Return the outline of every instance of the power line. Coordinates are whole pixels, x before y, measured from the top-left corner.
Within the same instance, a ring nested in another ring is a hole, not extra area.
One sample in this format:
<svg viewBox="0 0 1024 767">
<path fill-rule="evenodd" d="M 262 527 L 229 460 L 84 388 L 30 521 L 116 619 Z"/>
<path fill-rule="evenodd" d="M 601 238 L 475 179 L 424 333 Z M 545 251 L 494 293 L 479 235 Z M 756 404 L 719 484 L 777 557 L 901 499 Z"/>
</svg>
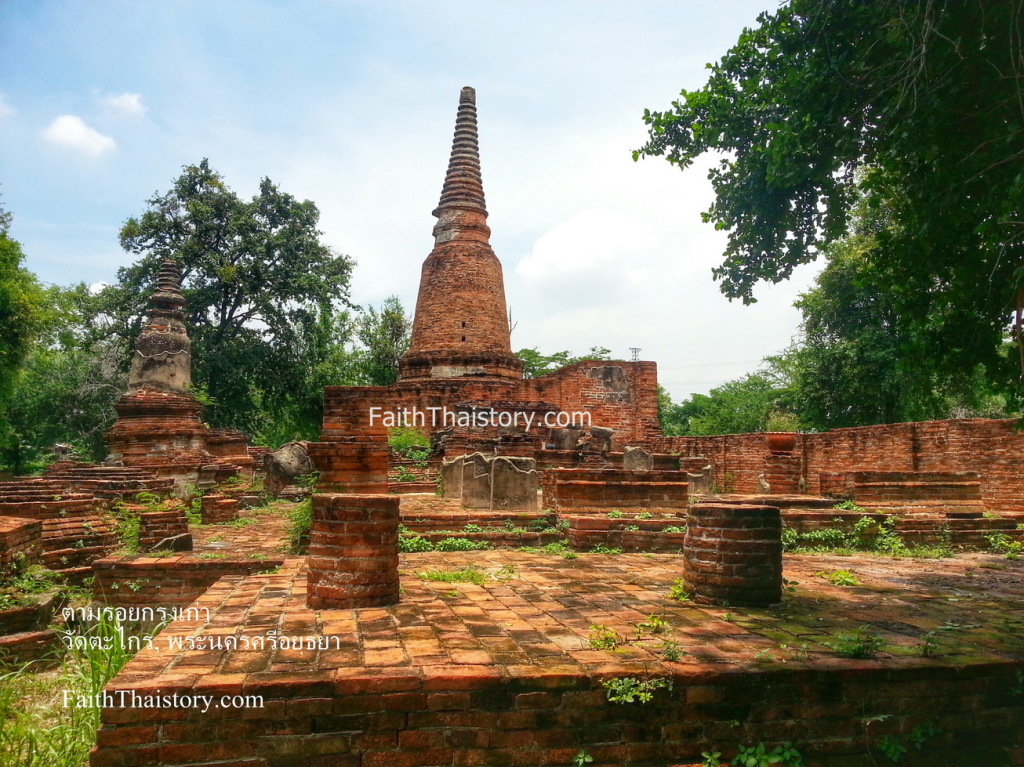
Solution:
<svg viewBox="0 0 1024 767">
<path fill-rule="evenodd" d="M 687 365 L 672 365 L 658 366 L 662 369 L 670 370 L 675 369 L 701 368 L 708 367 L 718 367 L 734 365 L 758 363 L 763 361 L 763 359 L 756 359 L 752 360 L 746 360 L 730 362 L 714 363 L 702 363 Z"/>
</svg>

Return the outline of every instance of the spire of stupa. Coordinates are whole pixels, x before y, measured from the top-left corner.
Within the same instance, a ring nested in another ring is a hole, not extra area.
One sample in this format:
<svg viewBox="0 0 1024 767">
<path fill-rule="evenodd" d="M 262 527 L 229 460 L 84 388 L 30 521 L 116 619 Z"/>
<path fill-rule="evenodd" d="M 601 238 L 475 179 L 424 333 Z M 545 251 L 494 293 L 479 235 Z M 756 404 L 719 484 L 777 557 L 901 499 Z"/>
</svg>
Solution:
<svg viewBox="0 0 1024 767">
<path fill-rule="evenodd" d="M 439 204 L 432 214 L 439 219 L 433 229 L 435 244 L 423 265 L 409 350 L 400 362 L 400 380 L 478 376 L 518 379 L 522 377 L 522 363 L 512 354 L 501 264 L 489 245 L 489 230 L 481 177 L 474 89 L 467 87 L 461 90 L 450 160 Z"/>
<path fill-rule="evenodd" d="M 161 264 L 157 279 L 156 291 L 149 298 L 150 306 L 147 314 L 150 319 L 148 324 L 158 318 L 172 318 L 180 321 L 184 320 L 184 314 L 182 310 L 185 304 L 185 299 L 180 288 L 180 270 L 175 259 L 165 259 Z"/>
<path fill-rule="evenodd" d="M 144 388 L 175 393 L 191 397 L 190 389 L 191 377 L 191 345 L 184 322 L 185 317 L 184 310 L 185 300 L 180 287 L 180 271 L 176 261 L 172 259 L 166 259 L 161 264 L 156 283 L 155 291 L 150 295 L 146 321 L 135 344 L 135 351 L 129 376 L 128 392 L 132 393 Z"/>
<path fill-rule="evenodd" d="M 439 220 L 433 231 L 436 243 L 461 238 L 474 239 L 487 242 L 490 232 L 486 222 L 487 214 L 480 167 L 475 90 L 471 87 L 464 87 L 461 91 L 450 159 L 439 203 L 433 214 Z"/>
</svg>

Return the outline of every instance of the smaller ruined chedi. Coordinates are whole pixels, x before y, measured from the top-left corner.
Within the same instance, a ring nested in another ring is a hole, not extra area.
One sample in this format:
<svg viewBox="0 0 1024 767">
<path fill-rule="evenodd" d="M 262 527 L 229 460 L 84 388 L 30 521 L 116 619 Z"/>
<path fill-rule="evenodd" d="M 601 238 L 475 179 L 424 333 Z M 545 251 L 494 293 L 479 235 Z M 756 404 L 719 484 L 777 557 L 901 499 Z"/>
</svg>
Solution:
<svg viewBox="0 0 1024 767">
<path fill-rule="evenodd" d="M 206 450 L 207 430 L 202 420 L 202 406 L 191 393 L 191 345 L 184 322 L 185 299 L 180 290 L 180 272 L 175 261 L 168 259 L 161 264 L 156 290 L 151 296 L 146 322 L 136 342 L 127 391 L 114 406 L 119 418 L 106 434 L 109 451 L 107 463 L 148 468 L 158 475 L 172 477 L 179 483 L 196 483 L 203 466 L 213 463 L 213 458 Z"/>
</svg>

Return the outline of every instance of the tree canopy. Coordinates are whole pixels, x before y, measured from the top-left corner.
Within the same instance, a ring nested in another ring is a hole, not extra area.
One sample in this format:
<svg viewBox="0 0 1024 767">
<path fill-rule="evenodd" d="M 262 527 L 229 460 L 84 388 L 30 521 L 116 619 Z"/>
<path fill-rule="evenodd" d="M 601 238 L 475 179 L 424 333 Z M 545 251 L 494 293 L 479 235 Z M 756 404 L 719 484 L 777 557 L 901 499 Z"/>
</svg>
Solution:
<svg viewBox="0 0 1024 767">
<path fill-rule="evenodd" d="M 644 111 L 651 136 L 633 156 L 662 156 L 684 169 L 705 152 L 725 153 L 710 174 L 717 199 L 703 217 L 730 234 L 724 260 L 714 271 L 725 295 L 751 303 L 756 282 L 785 280 L 796 266 L 813 260 L 823 245 L 845 237 L 856 193 L 858 168 L 871 168 L 863 180 L 875 200 L 886 202 L 897 225 L 878 232 L 871 258 L 877 285 L 891 295 L 893 310 L 918 322 L 920 349 L 939 366 L 964 369 L 983 363 L 992 372 L 1006 369 L 1001 349 L 1014 314 L 1020 376 L 1024 374 L 1024 55 L 1024 0 L 961 2 L 957 0 L 793 0 L 775 12 L 760 15 L 758 28 L 744 30 L 736 45 L 714 66 L 704 88 L 686 92 L 665 111 Z"/>
<path fill-rule="evenodd" d="M 603 347 L 593 346 L 584 356 L 576 356 L 573 352 L 565 350 L 549 355 L 541 354 L 536 347 L 521 349 L 515 353 L 517 357 L 524 364 L 524 378 L 535 378 L 552 373 L 566 366 L 585 360 L 610 360 L 610 350 Z"/>
<path fill-rule="evenodd" d="M 207 416 L 212 425 L 231 426 L 259 434 L 272 419 L 285 413 L 306 423 L 318 420 L 309 410 L 319 399 L 319 391 L 311 392 L 311 371 L 321 370 L 346 330 L 338 328 L 342 308 L 349 305 L 348 288 L 353 261 L 322 244 L 317 205 L 283 192 L 266 177 L 261 181 L 258 193 L 249 202 L 237 196 L 205 159 L 197 165 L 185 167 L 168 192 L 151 198 L 143 215 L 127 220 L 120 233 L 121 246 L 140 257 L 136 264 L 118 271 L 118 283 L 102 291 L 98 313 L 114 319 L 111 331 L 131 339 L 137 335 L 160 261 L 172 256 L 181 267 L 189 331 L 193 344 L 193 382 L 213 400 Z"/>
<path fill-rule="evenodd" d="M 24 256 L 20 244 L 9 236 L 12 215 L 0 208 L 0 407 L 4 406 L 10 396 L 19 371 L 31 349 L 34 338 L 41 330 L 47 316 L 44 292 L 34 275 L 23 266 Z M 0 447 L 13 439 L 8 421 L 0 408 Z"/>
<path fill-rule="evenodd" d="M 398 380 L 400 359 L 408 350 L 411 338 L 412 321 L 406 314 L 399 297 L 393 295 L 385 299 L 379 311 L 372 306 L 368 307 L 365 313 L 359 319 L 357 334 L 360 341 L 365 347 L 363 354 L 362 369 L 370 385 L 387 386 Z"/>
</svg>

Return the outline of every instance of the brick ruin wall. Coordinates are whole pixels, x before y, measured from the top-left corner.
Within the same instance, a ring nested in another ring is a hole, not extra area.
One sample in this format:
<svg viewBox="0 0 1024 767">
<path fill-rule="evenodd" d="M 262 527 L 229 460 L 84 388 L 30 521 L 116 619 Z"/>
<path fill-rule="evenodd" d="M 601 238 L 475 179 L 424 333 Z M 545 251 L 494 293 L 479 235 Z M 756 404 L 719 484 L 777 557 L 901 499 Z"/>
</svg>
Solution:
<svg viewBox="0 0 1024 767">
<path fill-rule="evenodd" d="M 489 378 L 465 378 L 405 381 L 390 387 L 326 387 L 324 395 L 324 428 L 322 439 L 328 441 L 344 436 L 385 431 L 379 423 L 372 429 L 369 422 L 369 408 L 376 406 L 390 412 L 403 408 L 427 413 L 430 407 L 454 409 L 457 402 L 492 403 L 500 410 L 503 405 L 538 413 L 537 420 L 554 405 L 563 411 L 589 413 L 592 425 L 615 429 L 615 445 L 645 443 L 660 433 L 657 411 L 657 368 L 654 362 L 589 362 L 577 363 L 549 375 L 534 379 L 508 380 Z M 532 430 L 537 433 L 536 420 Z"/>
<path fill-rule="evenodd" d="M 11 517 L 0 517 L 0 578 L 19 563 L 32 564 L 40 559 L 42 548 L 42 526 L 41 521 Z"/>
<path fill-rule="evenodd" d="M 1017 420 L 963 419 L 880 425 L 832 430 L 824 433 L 799 435 L 793 454 L 799 458 L 808 493 L 821 493 L 820 474 L 859 471 L 904 471 L 979 472 L 982 484 L 982 497 L 987 509 L 1002 513 L 1024 513 L 1024 435 L 1016 431 Z M 652 441 L 652 446 L 660 452 L 678 452 L 685 456 L 705 455 L 713 466 L 716 485 L 723 490 L 742 493 L 758 493 L 758 475 L 764 472 L 767 450 L 764 434 L 738 434 L 703 437 L 662 437 Z"/>
<path fill-rule="evenodd" d="M 657 404 L 657 368 L 654 362 L 604 362 L 584 361 L 569 366 L 549 375 L 521 381 L 522 399 L 547 401 L 557 405 L 565 412 L 590 412 L 592 425 L 615 429 L 613 444 L 620 448 L 624 443 L 637 444 L 661 433 Z"/>
<path fill-rule="evenodd" d="M 813 668 L 727 672 L 706 670 L 679 673 L 671 690 L 659 690 L 647 705 L 610 704 L 600 678 L 523 668 L 507 676 L 497 667 L 344 669 L 332 672 L 199 675 L 179 674 L 160 679 L 161 695 L 263 695 L 262 708 L 105 708 L 90 767 L 226 764 L 265 767 L 306 762 L 346 767 L 415 767 L 419 765 L 568 765 L 583 748 L 600 764 L 664 765 L 698 761 L 710 743 L 726 754 L 752 742 L 797 742 L 809 767 L 825 764 L 865 764 L 880 738 L 932 722 L 941 734 L 927 743 L 929 755 L 945 764 L 998 764 L 995 750 L 1015 743 L 1024 715 L 1007 682 L 1015 671 L 1005 663 L 972 667 L 970 677 L 955 668 L 879 669 L 863 666 L 825 675 Z M 132 688 L 132 681 L 113 681 L 107 690 Z M 870 729 L 861 719 L 869 714 L 877 719 Z M 152 681 L 139 692 L 153 693 Z"/>
</svg>

